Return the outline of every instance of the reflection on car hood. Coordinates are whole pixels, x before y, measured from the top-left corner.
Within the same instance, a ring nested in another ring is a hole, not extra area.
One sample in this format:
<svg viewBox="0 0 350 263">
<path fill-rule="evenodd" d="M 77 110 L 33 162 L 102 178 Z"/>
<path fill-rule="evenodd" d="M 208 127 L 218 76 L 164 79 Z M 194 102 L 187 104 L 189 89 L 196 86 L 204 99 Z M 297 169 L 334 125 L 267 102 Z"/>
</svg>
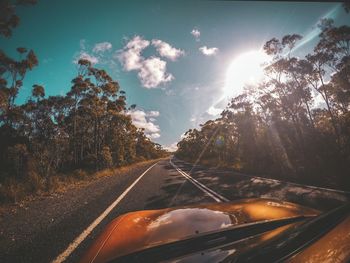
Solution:
<svg viewBox="0 0 350 263">
<path fill-rule="evenodd" d="M 147 248 L 191 237 L 196 235 L 229 227 L 248 223 L 299 216 L 314 216 L 320 213 L 315 210 L 290 203 L 267 199 L 247 199 L 228 203 L 218 203 L 193 206 L 180 207 L 158 210 L 148 210 L 129 213 L 121 216 L 117 218 L 109 224 L 86 253 L 81 262 L 107 262 L 118 257 L 138 251 Z M 293 224 L 291 224 L 266 233 L 260 236 L 258 240 L 252 240 L 253 243 L 259 243 L 272 237 L 288 229 Z M 215 262 L 214 258 L 222 259 L 222 256 L 226 256 L 236 251 L 236 249 L 223 251 L 219 250 L 208 252 L 206 256 L 211 257 Z M 192 259 L 198 261 L 197 257 Z"/>
</svg>

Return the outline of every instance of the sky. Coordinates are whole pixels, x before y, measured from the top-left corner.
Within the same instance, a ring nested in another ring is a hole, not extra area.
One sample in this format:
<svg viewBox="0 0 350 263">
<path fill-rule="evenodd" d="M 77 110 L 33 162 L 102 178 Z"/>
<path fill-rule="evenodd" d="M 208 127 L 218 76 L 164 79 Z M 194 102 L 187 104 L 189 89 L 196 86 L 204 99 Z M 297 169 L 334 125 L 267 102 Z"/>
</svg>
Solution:
<svg viewBox="0 0 350 263">
<path fill-rule="evenodd" d="M 77 74 L 77 62 L 79 58 L 89 59 L 96 67 L 105 69 L 119 84 L 126 93 L 128 105 L 136 104 L 137 108 L 129 113 L 137 127 L 144 128 L 148 136 L 154 141 L 172 149 L 189 128 L 195 128 L 209 119 L 214 119 L 227 104 L 229 96 L 238 94 L 240 89 L 234 86 L 228 94 L 226 84 L 228 68 L 240 55 L 261 50 L 264 43 L 274 37 L 280 38 L 287 34 L 297 33 L 304 37 L 297 46 L 296 55 L 302 56 L 310 52 L 317 41 L 318 30 L 316 26 L 320 19 L 326 17 L 334 19 L 336 25 L 350 24 L 350 19 L 339 3 L 329 3 L 226 1 L 149 1 L 77 0 L 73 1 L 61 0 L 39 0 L 35 6 L 17 8 L 21 21 L 10 39 L 1 40 L 1 48 L 15 57 L 15 48 L 21 46 L 34 50 L 39 60 L 39 66 L 28 73 L 17 100 L 19 104 L 24 102 L 30 97 L 32 84 L 44 85 L 47 95 L 63 95 L 70 90 L 72 78 Z"/>
</svg>

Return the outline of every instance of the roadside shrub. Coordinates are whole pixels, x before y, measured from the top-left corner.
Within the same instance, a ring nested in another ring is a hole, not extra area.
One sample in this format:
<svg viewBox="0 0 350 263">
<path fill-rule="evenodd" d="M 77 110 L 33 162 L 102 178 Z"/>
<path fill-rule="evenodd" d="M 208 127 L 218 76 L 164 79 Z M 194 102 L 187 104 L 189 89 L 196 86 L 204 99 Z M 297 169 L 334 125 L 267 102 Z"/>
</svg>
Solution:
<svg viewBox="0 0 350 263">
<path fill-rule="evenodd" d="M 4 184 L 1 184 L 0 191 L 0 198 L 1 202 L 13 202 L 15 203 L 19 201 L 24 197 L 26 193 L 24 184 L 17 181 L 11 178 L 5 181 Z"/>
<path fill-rule="evenodd" d="M 72 175 L 74 175 L 72 176 L 78 179 L 83 179 L 87 177 L 88 175 L 88 173 L 84 170 L 80 169 L 76 169 L 78 170 L 73 171 Z"/>
<path fill-rule="evenodd" d="M 7 157 L 11 165 L 13 171 L 12 171 L 16 178 L 20 178 L 23 175 L 26 161 L 28 154 L 28 150 L 26 145 L 24 144 L 17 144 L 7 149 Z"/>
<path fill-rule="evenodd" d="M 109 169 L 104 169 L 97 172 L 95 174 L 96 177 L 104 177 L 112 175 L 116 172 L 115 171 L 113 168 L 107 168 Z"/>
<path fill-rule="evenodd" d="M 113 161 L 110 149 L 108 146 L 104 146 L 99 156 L 99 168 L 109 168 L 113 166 Z"/>
<path fill-rule="evenodd" d="M 83 165 L 81 166 L 87 169 L 94 169 L 96 168 L 97 158 L 95 154 L 92 154 L 90 153 L 86 155 L 83 160 Z"/>
<path fill-rule="evenodd" d="M 135 160 L 136 164 L 138 162 L 143 162 L 147 160 L 145 157 L 141 156 L 140 157 L 136 157 Z"/>
<path fill-rule="evenodd" d="M 28 177 L 26 181 L 26 185 L 29 192 L 34 193 L 36 193 L 43 190 L 45 187 L 45 182 L 42 177 L 38 176 L 40 175 L 34 171 L 29 171 L 28 173 Z"/>
<path fill-rule="evenodd" d="M 49 192 L 56 190 L 58 187 L 59 189 L 60 183 L 60 178 L 57 176 L 51 176 L 46 179 L 46 190 Z"/>
</svg>

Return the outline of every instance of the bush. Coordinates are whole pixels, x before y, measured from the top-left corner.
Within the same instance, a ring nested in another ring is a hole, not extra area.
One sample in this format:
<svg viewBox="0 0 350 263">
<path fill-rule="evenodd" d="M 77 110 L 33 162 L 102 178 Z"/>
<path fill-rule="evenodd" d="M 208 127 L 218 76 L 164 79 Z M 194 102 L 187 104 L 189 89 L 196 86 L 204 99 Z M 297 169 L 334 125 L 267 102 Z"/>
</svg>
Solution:
<svg viewBox="0 0 350 263">
<path fill-rule="evenodd" d="M 7 152 L 7 157 L 9 161 L 7 161 L 11 164 L 12 170 L 16 178 L 20 178 L 23 174 L 26 161 L 28 154 L 27 146 L 24 144 L 17 144 L 11 147 L 8 147 Z"/>
<path fill-rule="evenodd" d="M 60 184 L 60 178 L 57 176 L 51 176 L 47 178 L 46 183 L 46 189 L 49 193 L 50 192 L 58 188 Z"/>
<path fill-rule="evenodd" d="M 28 177 L 26 183 L 27 188 L 30 193 L 36 193 L 44 189 L 45 187 L 45 182 L 42 177 L 40 177 L 37 173 L 33 171 L 29 171 L 28 173 Z"/>
<path fill-rule="evenodd" d="M 25 195 L 25 193 L 26 193 L 24 184 L 17 181 L 13 179 L 9 179 L 4 182 L 4 184 L 1 184 L 0 191 L 0 198 L 1 202 L 13 202 L 15 203 L 22 199 Z"/>
<path fill-rule="evenodd" d="M 79 169 L 75 170 L 72 174 L 75 178 L 79 179 L 83 179 L 87 177 L 88 175 L 89 174 L 85 171 L 81 169 Z"/>
<path fill-rule="evenodd" d="M 104 146 L 102 149 L 101 153 L 99 157 L 99 168 L 111 168 L 113 165 L 113 161 L 112 156 L 110 150 L 111 149 L 107 146 Z"/>
</svg>

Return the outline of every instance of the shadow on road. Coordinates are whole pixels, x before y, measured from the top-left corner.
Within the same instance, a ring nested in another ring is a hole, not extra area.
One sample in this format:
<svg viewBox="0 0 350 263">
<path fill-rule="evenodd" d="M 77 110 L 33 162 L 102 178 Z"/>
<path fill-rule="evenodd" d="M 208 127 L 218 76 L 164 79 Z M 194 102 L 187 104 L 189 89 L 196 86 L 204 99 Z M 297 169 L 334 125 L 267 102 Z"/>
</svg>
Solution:
<svg viewBox="0 0 350 263">
<path fill-rule="evenodd" d="M 178 167 L 206 186 L 230 200 L 235 200 L 245 198 L 272 198 L 296 203 L 325 211 L 340 205 L 345 202 L 350 200 L 350 196 L 341 193 L 329 191 L 322 189 L 311 188 L 307 186 L 292 184 L 286 182 L 268 179 L 269 178 L 252 177 L 231 171 L 226 171 L 206 168 L 198 166 L 194 167 L 190 164 L 185 163 L 178 161 L 174 161 Z"/>
<path fill-rule="evenodd" d="M 166 170 L 167 175 L 163 181 L 160 192 L 147 199 L 146 204 L 146 209 L 157 209 L 166 208 L 174 206 L 187 205 L 196 204 L 206 202 L 211 202 L 215 201 L 206 196 L 203 192 L 198 189 L 190 182 L 186 179 L 168 163 L 162 167 Z"/>
</svg>

